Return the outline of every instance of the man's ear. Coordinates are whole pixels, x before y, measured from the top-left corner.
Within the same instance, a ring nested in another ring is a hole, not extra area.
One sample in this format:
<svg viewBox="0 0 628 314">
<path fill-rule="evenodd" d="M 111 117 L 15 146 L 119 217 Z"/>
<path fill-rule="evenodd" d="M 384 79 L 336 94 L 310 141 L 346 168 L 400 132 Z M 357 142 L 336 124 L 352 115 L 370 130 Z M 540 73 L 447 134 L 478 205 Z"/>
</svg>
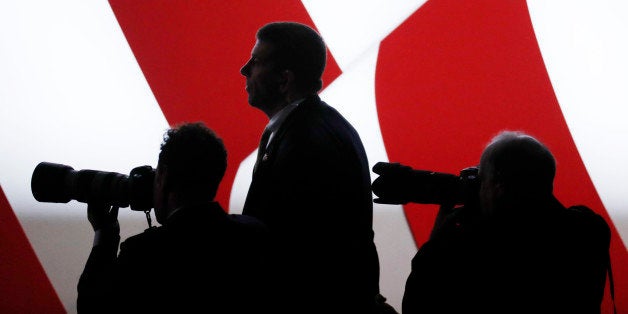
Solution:
<svg viewBox="0 0 628 314">
<path fill-rule="evenodd" d="M 280 72 L 280 90 L 282 93 L 286 93 L 288 91 L 293 88 L 295 79 L 294 73 L 290 70 L 287 69 Z"/>
<path fill-rule="evenodd" d="M 512 195 L 508 195 L 508 193 L 512 193 L 512 189 L 509 188 L 508 184 L 507 184 L 503 182 L 495 182 L 493 188 L 494 192 L 494 196 L 498 199 L 502 200 L 503 199 L 507 199 L 511 197 L 512 197 Z"/>
<path fill-rule="evenodd" d="M 167 187 L 167 182 L 169 182 L 168 177 L 168 172 L 167 167 L 163 166 L 157 168 L 156 181 L 155 183 L 160 187 L 162 191 L 167 191 L 169 187 L 168 185 Z"/>
</svg>

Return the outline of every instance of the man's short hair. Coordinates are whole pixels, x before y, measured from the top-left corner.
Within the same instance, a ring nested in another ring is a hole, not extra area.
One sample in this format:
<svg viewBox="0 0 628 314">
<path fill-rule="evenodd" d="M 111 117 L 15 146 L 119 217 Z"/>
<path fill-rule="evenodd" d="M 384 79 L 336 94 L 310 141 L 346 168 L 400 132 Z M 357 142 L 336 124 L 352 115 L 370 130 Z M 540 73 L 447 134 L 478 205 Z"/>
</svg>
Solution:
<svg viewBox="0 0 628 314">
<path fill-rule="evenodd" d="M 294 72 L 297 86 L 304 91 L 309 92 L 318 92 L 322 87 L 322 81 L 321 77 L 326 65 L 326 46 L 323 39 L 315 30 L 308 26 L 300 23 L 292 22 L 274 22 L 265 25 L 258 30 L 256 36 L 259 41 L 269 43 L 275 48 L 272 52 L 272 58 L 276 64 L 281 69 L 287 69 Z"/>
<path fill-rule="evenodd" d="M 480 167 L 482 174 L 490 177 L 493 181 L 502 183 L 513 189 L 519 189 L 525 191 L 535 191 L 543 194 L 552 193 L 553 187 L 553 182 L 556 170 L 556 162 L 554 157 L 548 148 L 542 143 L 533 137 L 522 132 L 514 131 L 503 131 L 493 138 L 482 154 L 480 162 Z"/>
<path fill-rule="evenodd" d="M 158 166 L 168 170 L 168 185 L 179 193 L 186 196 L 211 200 L 215 197 L 219 185 L 224 175 L 227 164 L 227 152 L 222 140 L 216 133 L 201 122 L 185 123 L 170 129 L 165 133 L 161 147 Z"/>
</svg>

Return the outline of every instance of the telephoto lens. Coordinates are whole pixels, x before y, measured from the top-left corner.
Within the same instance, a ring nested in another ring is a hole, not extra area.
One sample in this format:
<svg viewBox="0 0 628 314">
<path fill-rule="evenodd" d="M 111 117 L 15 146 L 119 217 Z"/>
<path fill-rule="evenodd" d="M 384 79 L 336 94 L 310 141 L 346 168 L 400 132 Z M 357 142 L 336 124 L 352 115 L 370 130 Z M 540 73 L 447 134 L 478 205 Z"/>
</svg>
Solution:
<svg viewBox="0 0 628 314">
<path fill-rule="evenodd" d="M 36 166 L 31 179 L 31 189 L 34 197 L 37 201 L 44 202 L 65 203 L 74 200 L 85 203 L 95 202 L 120 207 L 131 207 L 131 209 L 144 211 L 149 210 L 154 206 L 152 198 L 154 173 L 153 167 L 148 166 L 142 166 L 134 168 L 129 176 L 119 173 L 85 169 L 78 171 L 67 165 L 45 162 L 41 162 Z"/>
</svg>

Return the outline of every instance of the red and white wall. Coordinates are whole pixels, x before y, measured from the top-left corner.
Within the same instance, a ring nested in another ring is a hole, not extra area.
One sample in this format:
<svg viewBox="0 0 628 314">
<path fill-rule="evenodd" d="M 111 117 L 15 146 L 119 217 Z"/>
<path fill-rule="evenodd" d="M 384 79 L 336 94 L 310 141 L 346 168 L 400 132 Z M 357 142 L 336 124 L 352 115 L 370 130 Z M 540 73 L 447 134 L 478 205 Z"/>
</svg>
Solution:
<svg viewBox="0 0 628 314">
<path fill-rule="evenodd" d="M 558 166 L 555 192 L 566 205 L 586 204 L 605 217 L 612 227 L 612 257 L 618 313 L 628 313 L 628 183 L 628 122 L 628 6 L 622 0 L 574 1 L 511 0 L 347 1 L 316 0 L 298 1 L 124 1 L 33 1 L 0 2 L 0 296 L 0 313 L 71 313 L 75 311 L 76 285 L 91 246 L 93 233 L 86 217 L 86 205 L 75 201 L 66 204 L 38 203 L 31 194 L 30 179 L 35 166 L 42 161 L 61 163 L 79 169 L 94 169 L 128 174 L 135 165 L 156 165 L 162 133 L 171 125 L 184 121 L 204 121 L 224 138 L 229 154 L 229 167 L 217 199 L 231 212 L 240 213 L 250 178 L 253 154 L 266 119 L 261 112 L 248 106 L 240 69 L 250 54 L 257 27 L 274 20 L 295 20 L 314 26 L 325 37 L 330 53 L 321 96 L 354 123 L 364 141 L 371 165 L 379 161 L 401 162 L 415 168 L 454 173 L 477 162 L 485 143 L 501 129 L 524 130 L 545 142 L 556 155 Z M 400 311 L 404 285 L 416 247 L 425 241 L 436 211 L 435 206 L 413 204 L 406 206 L 376 204 L 374 225 L 381 264 L 381 290 L 391 304 Z M 123 239 L 148 227 L 144 213 L 121 209 L 120 217 Z M 603 312 L 610 313 L 608 290 Z"/>
</svg>

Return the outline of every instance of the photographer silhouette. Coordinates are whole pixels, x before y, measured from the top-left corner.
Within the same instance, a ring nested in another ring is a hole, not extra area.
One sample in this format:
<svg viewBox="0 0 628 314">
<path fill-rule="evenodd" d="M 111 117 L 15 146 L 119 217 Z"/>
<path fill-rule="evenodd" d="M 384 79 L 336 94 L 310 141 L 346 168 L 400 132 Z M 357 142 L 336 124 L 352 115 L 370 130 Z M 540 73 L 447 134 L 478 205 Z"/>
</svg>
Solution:
<svg viewBox="0 0 628 314">
<path fill-rule="evenodd" d="M 266 254 L 268 233 L 264 224 L 252 217 L 226 213 L 222 207 L 213 200 L 226 168 L 226 151 L 221 139 L 211 130 L 201 123 L 189 123 L 171 129 L 165 134 L 154 179 L 154 207 L 156 219 L 161 225 L 130 237 L 120 244 L 119 254 L 118 249 L 120 227 L 117 219 L 118 207 L 92 202 L 88 203 L 88 219 L 95 232 L 94 244 L 78 284 L 77 309 L 79 313 L 191 313 L 196 311 L 230 313 L 265 312 L 266 294 L 262 283 L 266 283 L 267 265 Z"/>
<path fill-rule="evenodd" d="M 422 244 L 412 260 L 411 272 L 407 279 L 402 304 L 402 314 L 427 313 L 600 313 L 609 266 L 610 229 L 605 220 L 586 206 L 564 207 L 553 194 L 553 184 L 556 167 L 555 159 L 547 147 L 531 136 L 518 132 L 504 131 L 496 136 L 484 150 L 480 159 L 477 188 L 474 192 L 477 206 L 458 201 L 458 196 L 447 198 L 448 205 L 441 202 L 441 210 L 450 209 L 436 221 L 430 239 Z M 382 174 L 374 183 L 374 193 L 380 197 L 379 202 L 424 202 L 444 199 L 442 193 L 456 195 L 459 188 L 450 188 L 456 184 L 439 185 L 442 178 L 449 182 L 455 181 L 451 175 L 437 175 L 438 180 L 433 180 L 434 174 L 415 171 L 406 166 L 388 165 L 383 168 L 376 169 Z M 451 203 L 464 203 L 452 208 Z M 392 183 L 397 177 L 400 181 Z"/>
</svg>

